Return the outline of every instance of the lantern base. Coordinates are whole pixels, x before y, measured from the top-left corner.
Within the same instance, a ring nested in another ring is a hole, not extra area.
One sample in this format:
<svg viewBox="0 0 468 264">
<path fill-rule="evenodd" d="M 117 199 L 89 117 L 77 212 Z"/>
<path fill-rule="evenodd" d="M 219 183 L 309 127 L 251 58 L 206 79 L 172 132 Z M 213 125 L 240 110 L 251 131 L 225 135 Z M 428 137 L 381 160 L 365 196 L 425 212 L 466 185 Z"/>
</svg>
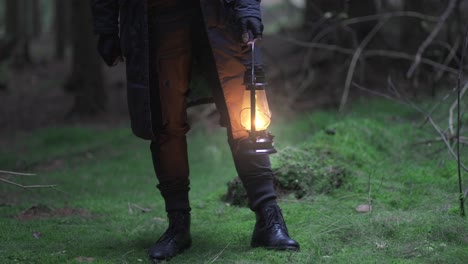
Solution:
<svg viewBox="0 0 468 264">
<path fill-rule="evenodd" d="M 277 152 L 273 145 L 274 145 L 273 138 L 275 137 L 270 133 L 265 131 L 255 132 L 255 135 L 251 135 L 248 139 L 241 141 L 239 152 L 245 155 L 254 155 L 273 154 Z"/>
</svg>

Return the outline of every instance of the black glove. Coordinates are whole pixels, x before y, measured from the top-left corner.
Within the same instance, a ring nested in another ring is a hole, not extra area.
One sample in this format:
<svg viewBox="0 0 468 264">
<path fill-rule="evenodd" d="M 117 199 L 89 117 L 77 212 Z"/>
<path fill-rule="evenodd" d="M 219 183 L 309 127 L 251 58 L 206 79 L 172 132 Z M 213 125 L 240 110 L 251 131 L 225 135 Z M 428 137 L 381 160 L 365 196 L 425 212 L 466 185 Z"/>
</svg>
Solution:
<svg viewBox="0 0 468 264">
<path fill-rule="evenodd" d="M 98 47 L 97 48 L 100 55 L 105 62 L 108 66 L 113 66 L 117 65 L 121 60 L 122 62 L 122 56 L 120 44 L 120 39 L 118 35 L 114 34 L 103 34 L 99 35 Z"/>
<path fill-rule="evenodd" d="M 262 37 L 264 27 L 260 18 L 250 16 L 252 17 L 245 17 L 239 18 L 239 22 L 241 27 L 242 33 L 242 39 L 244 43 L 246 43 L 254 39 L 261 39 Z"/>
</svg>

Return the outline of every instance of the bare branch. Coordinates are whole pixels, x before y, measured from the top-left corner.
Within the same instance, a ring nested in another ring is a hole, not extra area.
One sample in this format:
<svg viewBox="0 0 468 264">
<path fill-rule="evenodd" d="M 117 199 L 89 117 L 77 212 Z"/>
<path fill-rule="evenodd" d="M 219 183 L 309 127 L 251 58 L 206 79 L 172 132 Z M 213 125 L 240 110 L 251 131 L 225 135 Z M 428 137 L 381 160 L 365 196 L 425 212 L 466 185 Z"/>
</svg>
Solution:
<svg viewBox="0 0 468 264">
<path fill-rule="evenodd" d="M 396 99 L 389 95 L 376 91 L 369 89 L 354 82 L 353 81 L 353 85 L 357 88 L 364 91 L 374 95 L 382 97 L 395 102 L 402 104 L 407 105 L 407 104 L 400 101 Z"/>
<path fill-rule="evenodd" d="M 444 65 L 448 65 L 452 60 L 457 59 L 456 54 L 460 44 L 460 40 L 458 37 L 452 47 L 449 43 L 440 43 L 443 47 L 447 48 L 449 52 L 443 62 Z M 435 79 L 436 81 L 441 79 L 443 75 L 444 72 L 440 70 L 438 70 Z M 458 60 L 457 63 L 460 63 Z"/>
<path fill-rule="evenodd" d="M 457 89 L 455 88 L 453 88 L 435 104 L 434 105 L 430 111 L 429 110 L 428 115 L 432 116 L 432 115 L 435 111 L 443 102 L 447 100 L 455 93 Z M 425 120 L 421 127 L 426 123 L 427 123 L 427 120 Z"/>
<path fill-rule="evenodd" d="M 394 97 L 377 92 L 373 91 L 362 86 L 357 84 L 353 84 L 357 87 L 362 90 L 370 92 L 376 95 L 382 96 L 386 98 L 411 107 L 423 115 L 427 121 L 431 124 L 438 134 L 440 138 L 445 144 L 449 152 L 456 161 L 460 164 L 460 168 L 463 168 L 464 171 L 468 172 L 468 167 L 463 163 L 462 163 L 457 154 L 451 145 L 449 140 L 446 135 L 442 130 L 435 122 L 430 114 L 426 113 L 425 111 L 405 97 L 401 97 L 401 99 L 394 98 Z"/>
<path fill-rule="evenodd" d="M 355 50 L 346 48 L 336 45 L 322 44 L 324 43 L 307 42 L 285 37 L 277 36 L 273 36 L 275 37 L 288 42 L 292 43 L 296 45 L 308 48 L 314 48 L 337 52 L 348 55 L 354 55 Z M 386 50 L 377 50 L 370 50 L 362 51 L 361 56 L 366 57 L 371 57 L 375 56 L 392 58 L 394 59 L 415 60 L 415 55 L 410 54 L 398 51 Z M 425 58 L 421 58 L 421 63 L 431 66 L 435 68 L 449 73 L 455 75 L 458 73 L 457 69 L 452 68 L 438 62 Z"/>
<path fill-rule="evenodd" d="M 414 60 L 415 56 L 407 53 L 397 51 L 381 50 L 370 50 L 366 52 L 365 51 L 364 56 L 376 56 L 387 57 L 397 59 Z M 452 74 L 457 74 L 457 70 L 435 61 L 425 58 L 421 58 L 421 63 L 426 64 L 435 68 L 448 72 Z"/>
<path fill-rule="evenodd" d="M 455 8 L 458 1 L 456 0 L 451 0 L 448 5 L 448 6 L 440 18 L 436 26 L 418 49 L 417 54 L 416 52 L 415 60 L 411 66 L 406 74 L 407 78 L 411 78 L 414 72 L 419 65 L 421 61 L 422 54 L 435 38 L 439 33 L 448 18 L 452 13 Z"/>
<path fill-rule="evenodd" d="M 304 76 L 300 82 L 300 86 L 296 89 L 290 89 L 294 92 L 288 96 L 288 104 L 290 105 L 296 102 L 297 98 L 301 96 L 304 91 L 308 89 L 315 79 L 313 68 L 308 66 L 315 54 L 315 50 L 311 49 L 308 49 L 304 57 L 302 62 L 303 76 Z M 357 48 L 359 45 L 358 40 L 356 34 L 352 28 L 343 24 L 343 30 L 349 33 L 353 46 Z M 362 59 L 362 64 L 365 61 Z"/>
<path fill-rule="evenodd" d="M 411 106 L 423 115 L 425 116 L 425 117 L 430 123 L 439 135 L 441 139 L 442 139 L 453 158 L 459 163 L 461 168 L 463 168 L 467 173 L 468 171 L 468 167 L 467 167 L 462 163 L 457 154 L 454 150 L 446 136 L 446 135 L 437 124 L 436 124 L 431 115 L 429 115 L 423 110 L 419 107 L 413 103 L 409 101 L 407 101 Z"/>
<path fill-rule="evenodd" d="M 340 112 L 344 110 L 344 107 L 347 101 L 348 96 L 357 63 L 364 49 L 374 37 L 386 22 L 388 20 L 386 19 L 380 21 L 363 40 L 358 47 L 353 55 L 348 71 L 342 96 L 339 109 Z"/>
<path fill-rule="evenodd" d="M 460 106 L 459 99 L 463 98 L 463 97 L 465 93 L 468 89 L 468 83 L 465 83 L 464 87 L 461 90 L 459 96 L 461 98 L 458 98 L 454 101 L 449 110 L 449 128 L 448 126 L 451 135 L 455 135 L 456 133 L 454 127 L 453 120 L 455 108 L 457 108 Z M 459 123 L 456 125 L 460 126 L 461 124 Z"/>
<path fill-rule="evenodd" d="M 352 18 L 346 19 L 342 21 L 336 25 L 329 27 L 323 30 L 316 35 L 312 41 L 315 42 L 320 40 L 329 33 L 334 31 L 338 26 L 349 26 L 355 24 L 367 22 L 371 21 L 388 19 L 392 18 L 407 17 L 417 18 L 423 20 L 431 22 L 435 22 L 440 21 L 438 17 L 431 16 L 416 12 L 410 11 L 398 11 L 396 12 L 392 12 L 372 15 Z"/>
<path fill-rule="evenodd" d="M 459 68 L 459 73 L 457 79 L 457 99 L 456 103 L 457 107 L 457 130 L 456 134 L 457 138 L 456 146 L 457 152 L 457 170 L 459 190 L 460 212 L 461 216 L 465 218 L 465 205 L 464 207 L 465 196 L 463 192 L 462 172 L 461 171 L 462 164 L 460 158 L 460 143 L 461 121 L 461 102 L 462 92 L 466 91 L 461 91 L 461 84 L 463 76 L 463 66 L 467 48 L 468 46 L 468 25 L 465 30 L 464 37 L 464 41 L 461 59 L 461 62 Z"/>
</svg>

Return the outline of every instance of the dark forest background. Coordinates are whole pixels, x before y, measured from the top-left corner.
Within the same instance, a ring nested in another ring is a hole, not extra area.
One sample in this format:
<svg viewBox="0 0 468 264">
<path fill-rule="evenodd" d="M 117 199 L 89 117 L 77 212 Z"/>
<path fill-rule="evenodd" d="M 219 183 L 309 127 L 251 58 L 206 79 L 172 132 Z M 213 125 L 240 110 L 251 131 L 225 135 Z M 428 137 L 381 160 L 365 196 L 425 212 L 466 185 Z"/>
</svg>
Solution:
<svg viewBox="0 0 468 264">
<path fill-rule="evenodd" d="M 249 248 L 255 216 L 247 206 L 247 197 L 235 170 L 230 149 L 213 104 L 204 104 L 188 108 L 191 130 L 188 136 L 190 171 L 193 247 L 170 263 L 465 263 L 468 258 L 468 233 L 464 205 L 468 192 L 466 177 L 468 159 L 466 58 L 468 0 L 262 0 L 265 30 L 262 44 L 267 71 L 269 104 L 272 111 L 271 131 L 275 136 L 276 154 L 271 156 L 275 185 L 290 234 L 301 243 L 301 252 L 293 253 Z M 125 64 L 108 68 L 96 52 L 97 36 L 93 34 L 89 0 L 0 0 L 0 263 L 145 263 L 148 248 L 168 227 L 163 199 L 159 196 L 148 143 L 133 136 L 129 126 L 126 96 Z M 204 85 L 196 79 L 195 85 Z"/>
<path fill-rule="evenodd" d="M 467 65 L 460 65 L 464 33 L 468 14 L 468 1 L 460 0 L 403 1 L 399 0 L 308 0 L 304 1 L 280 0 L 262 1 L 264 8 L 265 37 L 263 42 L 270 83 L 270 95 L 273 110 L 294 112 L 326 107 L 345 111 L 347 102 L 357 97 L 370 95 L 369 91 L 385 91 L 390 83 L 411 97 L 436 96 L 440 91 L 455 86 L 458 69 Z M 81 0 L 0 0 L 0 125 L 2 132 L 25 130 L 62 122 L 92 120 L 118 122 L 126 118 L 124 65 L 110 69 L 104 66 L 96 51 L 96 36 L 92 33 L 89 1 Z M 206 115 L 207 111 L 194 109 L 195 116 Z"/>
</svg>

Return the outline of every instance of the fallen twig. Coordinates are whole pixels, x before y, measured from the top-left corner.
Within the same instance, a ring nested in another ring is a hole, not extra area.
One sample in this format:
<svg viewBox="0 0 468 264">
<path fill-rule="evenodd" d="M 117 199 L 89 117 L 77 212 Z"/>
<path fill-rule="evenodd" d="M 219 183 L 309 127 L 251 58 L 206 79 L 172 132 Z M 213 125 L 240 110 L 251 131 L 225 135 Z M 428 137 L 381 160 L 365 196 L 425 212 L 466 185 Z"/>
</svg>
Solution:
<svg viewBox="0 0 468 264">
<path fill-rule="evenodd" d="M 0 181 L 25 189 L 40 188 L 54 188 L 58 185 L 24 185 L 11 181 L 7 180 L 3 178 L 0 178 Z"/>
<path fill-rule="evenodd" d="M 3 174 L 17 175 L 22 176 L 33 176 L 36 174 L 27 173 L 23 173 L 10 171 L 0 170 L 0 173 Z"/>
<path fill-rule="evenodd" d="M 52 188 L 65 193 L 65 192 L 57 188 L 56 189 L 57 185 L 23 185 L 16 182 L 5 179 L 0 177 L 0 182 L 2 182 L 19 187 L 25 189 L 44 188 Z M 16 176 L 35 176 L 36 174 L 27 173 L 23 173 L 10 171 L 0 170 L 0 174 L 6 174 Z"/>
<path fill-rule="evenodd" d="M 128 209 L 130 214 L 134 213 L 133 212 L 133 208 L 135 208 L 139 210 L 143 213 L 146 213 L 152 211 L 152 209 L 148 208 L 144 208 L 136 204 L 130 203 L 128 203 Z"/>
<path fill-rule="evenodd" d="M 228 243 L 213 259 L 208 263 L 214 263 L 222 254 L 228 247 L 230 244 L 231 243 Z"/>
<path fill-rule="evenodd" d="M 442 142 L 444 140 L 439 137 L 438 137 L 434 139 L 432 139 L 424 140 L 416 142 L 410 145 L 422 145 L 434 143 L 438 142 Z M 460 137 L 460 144 L 468 144 L 468 137 Z M 457 139 L 456 135 L 453 135 L 446 138 L 449 140 Z"/>
</svg>

